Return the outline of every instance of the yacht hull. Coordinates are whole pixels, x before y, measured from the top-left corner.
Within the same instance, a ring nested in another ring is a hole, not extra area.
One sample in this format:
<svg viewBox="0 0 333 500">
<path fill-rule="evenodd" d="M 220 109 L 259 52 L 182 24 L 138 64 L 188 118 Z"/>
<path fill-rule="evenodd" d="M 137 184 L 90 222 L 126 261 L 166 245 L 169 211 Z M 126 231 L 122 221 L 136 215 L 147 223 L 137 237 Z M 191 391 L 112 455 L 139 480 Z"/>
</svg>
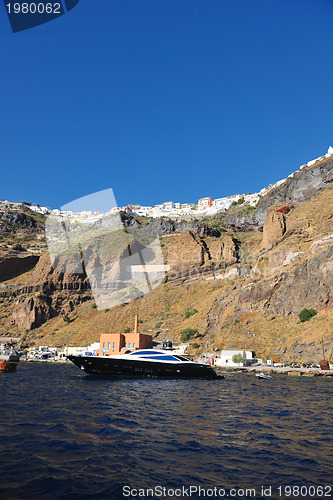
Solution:
<svg viewBox="0 0 333 500">
<path fill-rule="evenodd" d="M 88 356 L 90 357 L 68 355 L 68 359 L 72 362 L 79 368 L 89 374 L 115 376 L 146 377 L 179 378 L 194 378 L 213 379 L 217 378 L 216 372 L 208 365 L 189 362 L 179 363 L 166 363 L 164 362 L 124 358 L 125 359 L 116 358 L 112 356 Z"/>
</svg>

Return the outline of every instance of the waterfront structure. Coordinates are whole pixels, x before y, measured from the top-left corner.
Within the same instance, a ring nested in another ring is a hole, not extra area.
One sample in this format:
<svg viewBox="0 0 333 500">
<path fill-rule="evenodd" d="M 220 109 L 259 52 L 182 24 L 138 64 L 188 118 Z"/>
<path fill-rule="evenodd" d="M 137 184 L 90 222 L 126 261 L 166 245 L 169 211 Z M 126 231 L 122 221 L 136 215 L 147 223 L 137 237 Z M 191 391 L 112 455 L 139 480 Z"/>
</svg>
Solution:
<svg viewBox="0 0 333 500">
<path fill-rule="evenodd" d="M 29 360 L 62 360 L 66 359 L 68 355 L 80 355 L 78 356 L 96 355 L 98 350 L 100 346 L 100 342 L 95 342 L 91 344 L 86 346 L 65 346 L 61 347 L 49 346 L 43 346 L 33 347 L 28 350 L 26 357 Z"/>
<path fill-rule="evenodd" d="M 139 317 L 135 316 L 135 325 L 134 332 L 118 333 L 107 333 L 101 334 L 100 340 L 100 344 L 98 352 L 99 355 L 115 355 L 124 354 L 128 352 L 140 349 L 152 349 L 152 335 L 148 334 L 138 333 L 138 318 Z"/>
<path fill-rule="evenodd" d="M 220 358 L 216 358 L 213 363 L 217 366 L 229 366 L 233 367 L 242 366 L 246 366 L 247 362 L 246 352 L 243 350 L 222 350 L 221 353 Z M 234 363 L 232 360 L 233 356 L 240 354 L 243 358 L 245 363 Z"/>
<path fill-rule="evenodd" d="M 152 348 L 152 336 L 148 334 L 137 333 L 118 333 L 111 334 L 109 333 L 101 334 L 99 350 L 98 349 L 99 354 L 104 355 L 116 355 L 123 354 L 128 351 L 147 348 Z"/>
</svg>

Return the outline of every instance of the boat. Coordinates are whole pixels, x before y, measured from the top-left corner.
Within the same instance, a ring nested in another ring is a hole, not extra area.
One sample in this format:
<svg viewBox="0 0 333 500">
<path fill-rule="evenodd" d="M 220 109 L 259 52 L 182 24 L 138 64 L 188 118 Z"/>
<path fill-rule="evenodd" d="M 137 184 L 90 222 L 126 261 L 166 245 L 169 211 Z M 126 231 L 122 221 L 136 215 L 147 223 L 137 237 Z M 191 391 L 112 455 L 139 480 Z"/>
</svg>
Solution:
<svg viewBox="0 0 333 500">
<path fill-rule="evenodd" d="M 192 378 L 213 379 L 220 378 L 209 364 L 202 364 L 191 361 L 187 357 L 177 354 L 173 354 L 169 351 L 153 349 L 139 349 L 132 352 L 124 354 L 107 356 L 108 355 L 82 356 L 68 355 L 68 359 L 78 367 L 88 374 L 99 375 L 142 377 L 183 378 Z"/>
<path fill-rule="evenodd" d="M 326 358 L 325 354 L 324 341 L 323 336 L 321 340 L 322 344 L 323 354 L 323 359 L 319 361 L 319 365 L 321 370 L 330 370 L 330 367 L 329 362 Z"/>
<path fill-rule="evenodd" d="M 256 377 L 260 379 L 273 379 L 273 378 L 270 374 L 266 374 L 263 372 L 259 372 L 261 373 L 256 373 Z"/>
<path fill-rule="evenodd" d="M 20 359 L 18 354 L 12 349 L 7 349 L 7 350 L 0 354 L 0 372 L 13 372 L 16 370 L 19 360 Z"/>
</svg>

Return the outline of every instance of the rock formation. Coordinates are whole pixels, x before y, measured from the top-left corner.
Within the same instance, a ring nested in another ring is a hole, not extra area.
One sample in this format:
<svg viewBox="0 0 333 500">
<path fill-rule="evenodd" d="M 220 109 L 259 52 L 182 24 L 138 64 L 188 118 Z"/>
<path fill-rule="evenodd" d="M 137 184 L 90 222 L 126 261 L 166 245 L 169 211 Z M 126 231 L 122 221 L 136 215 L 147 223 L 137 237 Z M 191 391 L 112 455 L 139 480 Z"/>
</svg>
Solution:
<svg viewBox="0 0 333 500">
<path fill-rule="evenodd" d="M 268 210 L 265 222 L 263 228 L 262 249 L 269 250 L 279 242 L 286 231 L 286 218 L 284 214 L 280 210 L 273 207 Z"/>
</svg>

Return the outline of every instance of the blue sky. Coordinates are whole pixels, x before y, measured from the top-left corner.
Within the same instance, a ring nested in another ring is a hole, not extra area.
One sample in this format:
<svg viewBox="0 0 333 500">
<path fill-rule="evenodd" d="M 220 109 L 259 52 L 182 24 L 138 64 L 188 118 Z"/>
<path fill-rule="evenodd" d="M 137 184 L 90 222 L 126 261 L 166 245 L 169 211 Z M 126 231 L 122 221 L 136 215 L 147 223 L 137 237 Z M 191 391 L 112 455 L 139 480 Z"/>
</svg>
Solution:
<svg viewBox="0 0 333 500">
<path fill-rule="evenodd" d="M 67 14 L 45 25 L 15 34 L 11 32 L 4 5 L 0 4 L 0 59 L 1 63 L 0 154 L 1 175 L 0 198 L 15 201 L 32 201 L 55 208 L 96 191 L 113 188 L 118 205 L 133 203 L 151 205 L 165 201 L 197 202 L 198 198 L 209 195 L 214 198 L 258 190 L 288 175 L 302 164 L 326 152 L 329 145 L 333 145 L 333 29 L 333 0 L 80 0 L 79 4 Z"/>
</svg>

